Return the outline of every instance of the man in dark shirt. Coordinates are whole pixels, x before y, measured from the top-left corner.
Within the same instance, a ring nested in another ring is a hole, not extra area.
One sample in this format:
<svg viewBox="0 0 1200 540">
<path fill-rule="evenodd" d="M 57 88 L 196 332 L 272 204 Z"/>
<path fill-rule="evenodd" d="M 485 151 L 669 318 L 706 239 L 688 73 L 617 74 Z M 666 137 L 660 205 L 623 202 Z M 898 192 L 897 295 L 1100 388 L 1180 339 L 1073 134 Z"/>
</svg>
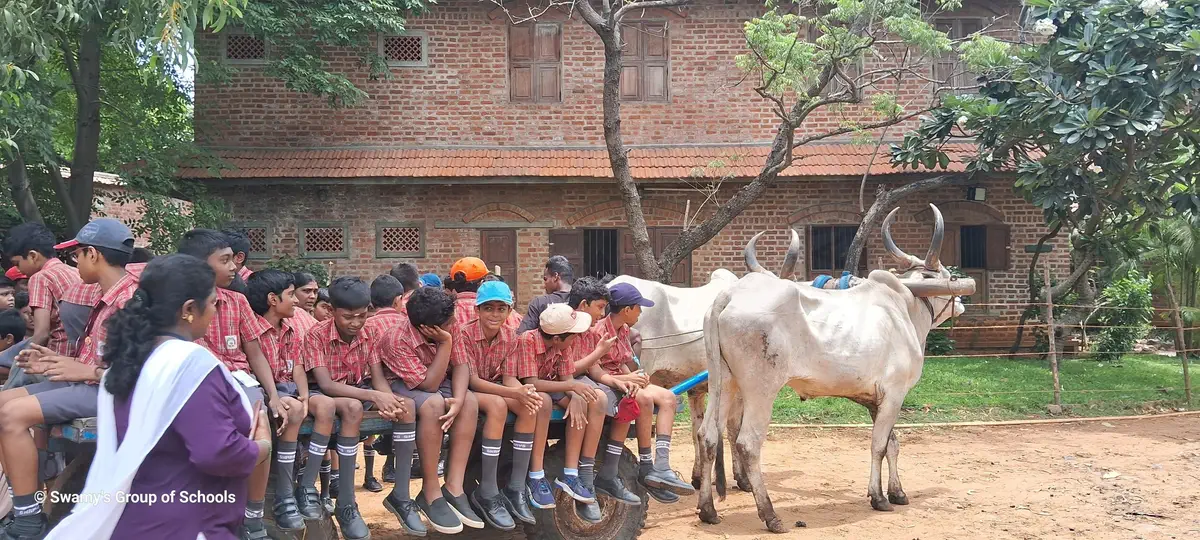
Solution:
<svg viewBox="0 0 1200 540">
<path fill-rule="evenodd" d="M 526 314 L 517 330 L 518 334 L 538 328 L 540 315 L 549 305 L 556 303 L 566 303 L 574 280 L 573 273 L 570 263 L 564 256 L 556 255 L 550 258 L 545 266 L 542 278 L 545 294 L 534 299 L 529 303 Z"/>
</svg>

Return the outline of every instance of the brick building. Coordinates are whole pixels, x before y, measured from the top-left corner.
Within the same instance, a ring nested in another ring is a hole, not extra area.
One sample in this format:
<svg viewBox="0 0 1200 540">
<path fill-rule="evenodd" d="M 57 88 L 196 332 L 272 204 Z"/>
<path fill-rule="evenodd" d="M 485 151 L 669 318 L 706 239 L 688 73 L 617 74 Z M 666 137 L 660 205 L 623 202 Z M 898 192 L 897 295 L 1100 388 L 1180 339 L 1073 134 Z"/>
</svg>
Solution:
<svg viewBox="0 0 1200 540">
<path fill-rule="evenodd" d="M 551 253 L 568 255 L 583 274 L 635 272 L 624 215 L 603 147 L 601 122 L 602 46 L 587 25 L 560 12 L 517 27 L 493 3 L 450 0 L 411 22 L 405 36 L 376 36 L 372 42 L 392 65 L 392 79 L 370 81 L 352 54 L 335 52 L 334 59 L 371 98 L 354 109 L 330 109 L 321 100 L 293 93 L 261 71 L 269 50 L 254 38 L 233 32 L 198 36 L 199 58 L 232 64 L 237 72 L 226 84 L 196 83 L 196 122 L 206 144 L 235 167 L 212 179 L 202 170 L 185 170 L 185 176 L 205 179 L 213 192 L 227 199 L 236 222 L 249 230 L 258 261 L 285 254 L 329 263 L 334 273 L 372 277 L 399 261 L 413 261 L 423 270 L 446 273 L 455 258 L 475 254 L 502 268 L 522 304 L 540 293 L 540 267 Z M 629 46 L 623 83 L 623 128 L 657 250 L 682 229 L 688 209 L 704 217 L 713 204 L 703 189 L 719 184 L 712 201 L 722 201 L 760 169 L 778 121 L 735 66 L 734 57 L 744 52 L 743 23 L 763 10 L 761 2 L 698 0 L 681 12 L 649 10 L 624 33 Z M 780 264 L 790 226 L 800 232 L 805 247 L 800 266 L 810 275 L 836 272 L 858 221 L 858 187 L 875 148 L 839 140 L 803 147 L 779 184 L 676 270 L 673 282 L 700 285 L 716 267 L 743 271 L 740 250 L 755 232 L 769 230 L 758 250 L 764 263 Z M 1017 302 L 1025 297 L 1024 274 L 1031 255 L 1024 250 L 1045 233 L 1040 211 L 1013 193 L 1011 177 L 982 180 L 969 201 L 965 187 L 908 199 L 893 232 L 902 249 L 923 256 L 933 223 L 926 203 L 936 202 L 946 215 L 948 230 L 943 259 L 964 268 L 981 285 L 973 303 Z M 1017 3 L 998 10 L 985 2 L 969 2 L 966 8 L 936 21 L 955 36 L 983 29 L 1016 36 Z M 874 160 L 866 188 L 868 201 L 879 185 L 895 186 L 929 175 L 891 169 L 882 155 Z M 803 129 L 821 132 L 868 113 L 854 108 L 813 117 Z M 866 269 L 889 263 L 878 234 L 873 235 L 862 265 Z M 933 90 L 915 78 L 896 92 L 901 102 L 932 94 Z M 1009 317 L 1020 310 L 983 306 L 968 311 L 989 321 Z M 1002 341 L 1003 335 L 959 336 L 978 346 Z M 1058 273 L 1067 269 L 1061 245 L 1050 256 Z M 930 65 L 931 74 L 954 67 L 953 57 Z M 862 68 L 875 70 L 887 63 L 870 57 Z M 900 135 L 909 125 L 891 128 Z"/>
</svg>

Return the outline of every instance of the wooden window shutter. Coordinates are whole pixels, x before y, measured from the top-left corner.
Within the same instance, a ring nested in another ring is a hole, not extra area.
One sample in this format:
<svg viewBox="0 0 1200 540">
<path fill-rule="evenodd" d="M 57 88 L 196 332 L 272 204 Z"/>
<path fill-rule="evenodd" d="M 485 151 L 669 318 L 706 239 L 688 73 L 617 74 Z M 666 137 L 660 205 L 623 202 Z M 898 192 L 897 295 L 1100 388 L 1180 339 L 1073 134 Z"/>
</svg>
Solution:
<svg viewBox="0 0 1200 540">
<path fill-rule="evenodd" d="M 624 59 L 620 85 L 622 99 L 632 101 L 667 101 L 669 92 L 669 68 L 668 64 L 669 48 L 666 23 L 662 22 L 642 22 L 629 24 L 623 34 Z"/>
<path fill-rule="evenodd" d="M 584 271 L 584 231 L 580 229 L 556 229 L 549 232 L 549 252 L 551 256 L 558 255 L 566 257 L 571 265 L 576 278 L 582 276 Z"/>
<path fill-rule="evenodd" d="M 960 225 L 946 224 L 941 253 L 941 258 L 943 266 L 953 266 L 957 267 L 961 265 L 961 246 Z"/>
<path fill-rule="evenodd" d="M 1009 248 L 1011 227 L 1007 225 L 997 224 L 989 224 L 986 228 L 986 269 L 1003 271 L 1010 269 L 1010 252 Z"/>
<path fill-rule="evenodd" d="M 509 27 L 509 84 L 511 101 L 535 102 L 561 102 L 561 29 L 558 24 L 541 23 Z"/>
<path fill-rule="evenodd" d="M 533 61 L 533 26 L 514 26 L 510 28 L 509 51 L 510 59 L 516 61 Z"/>
</svg>

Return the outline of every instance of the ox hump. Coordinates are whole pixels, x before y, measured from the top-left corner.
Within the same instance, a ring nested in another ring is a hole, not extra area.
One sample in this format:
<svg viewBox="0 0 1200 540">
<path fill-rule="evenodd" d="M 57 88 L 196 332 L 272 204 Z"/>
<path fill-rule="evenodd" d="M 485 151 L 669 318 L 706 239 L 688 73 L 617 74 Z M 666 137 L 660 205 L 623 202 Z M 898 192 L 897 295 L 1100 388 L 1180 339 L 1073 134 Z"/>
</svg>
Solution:
<svg viewBox="0 0 1200 540">
<path fill-rule="evenodd" d="M 911 295 L 911 292 L 903 284 L 897 276 L 888 271 L 876 269 L 869 273 L 868 280 L 887 287 L 902 295 Z"/>
</svg>

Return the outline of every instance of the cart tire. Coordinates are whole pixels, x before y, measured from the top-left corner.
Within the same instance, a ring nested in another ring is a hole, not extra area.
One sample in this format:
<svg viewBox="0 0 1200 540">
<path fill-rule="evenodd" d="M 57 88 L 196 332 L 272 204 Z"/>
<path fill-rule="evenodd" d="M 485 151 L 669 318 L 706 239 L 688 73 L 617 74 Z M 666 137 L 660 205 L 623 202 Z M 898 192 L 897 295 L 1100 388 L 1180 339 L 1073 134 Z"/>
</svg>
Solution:
<svg viewBox="0 0 1200 540">
<path fill-rule="evenodd" d="M 55 480 L 51 489 L 60 494 L 78 494 L 83 491 L 90 466 L 95 454 L 95 445 L 79 445 L 79 451 Z M 51 528 L 64 518 L 72 511 L 74 504 L 66 502 L 55 503 L 52 501 L 47 503 L 46 513 Z"/>
<path fill-rule="evenodd" d="M 573 499 L 560 492 L 556 494 L 556 508 L 548 510 L 533 510 L 537 520 L 537 525 L 525 526 L 528 540 L 630 540 L 639 537 L 645 524 L 649 499 L 643 487 L 636 482 L 638 469 L 636 457 L 627 448 L 621 455 L 618 473 L 627 487 L 642 499 L 642 504 L 638 506 L 624 505 L 602 496 L 598 500 L 603 518 L 600 524 L 590 524 L 577 517 Z M 544 461 L 544 471 L 551 482 L 560 475 L 563 467 L 565 450 L 565 440 L 547 449 Z M 596 471 L 600 469 L 604 455 L 597 456 Z"/>
<path fill-rule="evenodd" d="M 322 516 L 319 520 L 306 521 L 305 529 L 294 531 L 285 531 L 278 528 L 275 523 L 273 511 L 274 505 L 277 468 L 278 463 L 272 456 L 272 468 L 265 499 L 263 520 L 269 537 L 274 540 L 333 540 L 339 538 L 333 516 L 326 512 L 322 511 Z M 302 447 L 307 448 L 307 444 Z"/>
</svg>

